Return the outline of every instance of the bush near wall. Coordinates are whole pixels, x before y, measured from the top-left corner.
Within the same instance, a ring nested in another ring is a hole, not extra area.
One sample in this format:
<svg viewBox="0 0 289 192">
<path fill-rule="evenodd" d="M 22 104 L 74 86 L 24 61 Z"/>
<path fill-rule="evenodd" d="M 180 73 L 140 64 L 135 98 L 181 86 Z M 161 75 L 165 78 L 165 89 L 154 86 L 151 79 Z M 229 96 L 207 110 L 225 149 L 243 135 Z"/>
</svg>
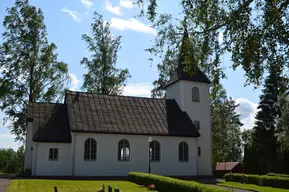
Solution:
<svg viewBox="0 0 289 192">
<path fill-rule="evenodd" d="M 238 174 L 226 174 L 225 176 L 225 180 L 227 181 L 240 182 L 244 182 L 245 179 L 247 184 L 251 184 L 267 186 L 278 188 L 280 188 L 289 189 L 289 178 L 277 176 L 259 175 Z M 243 178 L 245 177 L 246 179 Z"/>
<path fill-rule="evenodd" d="M 272 173 L 268 173 L 267 176 L 277 176 L 282 177 L 289 178 L 289 175 L 288 174 L 284 174 Z"/>
<path fill-rule="evenodd" d="M 140 185 L 145 185 L 154 184 L 156 189 L 157 190 L 161 192 L 173 192 L 177 191 L 186 192 L 228 192 L 230 191 L 228 190 L 206 186 L 206 185 L 191 181 L 186 181 L 178 179 L 163 176 L 152 174 L 143 173 L 137 172 L 129 172 L 128 177 L 130 181 Z"/>
</svg>

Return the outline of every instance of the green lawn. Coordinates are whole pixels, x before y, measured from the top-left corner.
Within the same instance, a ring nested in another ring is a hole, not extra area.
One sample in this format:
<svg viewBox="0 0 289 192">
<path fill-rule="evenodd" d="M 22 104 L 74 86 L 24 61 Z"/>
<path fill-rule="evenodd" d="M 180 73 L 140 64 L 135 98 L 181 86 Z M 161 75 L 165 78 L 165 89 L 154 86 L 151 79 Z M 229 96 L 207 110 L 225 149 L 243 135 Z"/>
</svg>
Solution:
<svg viewBox="0 0 289 192">
<path fill-rule="evenodd" d="M 269 187 L 261 186 L 250 184 L 244 184 L 233 182 L 225 182 L 218 184 L 220 186 L 224 186 L 234 188 L 244 189 L 253 190 L 259 192 L 289 192 L 289 190 L 287 189 L 282 189 Z"/>
<path fill-rule="evenodd" d="M 125 181 L 86 181 L 58 180 L 37 180 L 33 179 L 35 180 L 12 180 L 9 187 L 8 188 L 7 192 L 53 192 L 53 187 L 57 185 L 58 191 L 59 192 L 95 192 L 102 187 L 102 184 L 105 184 L 106 192 L 108 184 L 111 184 L 113 188 L 118 188 L 123 192 L 145 192 L 149 191 L 145 188 L 141 188 L 137 185 L 133 183 Z"/>
</svg>

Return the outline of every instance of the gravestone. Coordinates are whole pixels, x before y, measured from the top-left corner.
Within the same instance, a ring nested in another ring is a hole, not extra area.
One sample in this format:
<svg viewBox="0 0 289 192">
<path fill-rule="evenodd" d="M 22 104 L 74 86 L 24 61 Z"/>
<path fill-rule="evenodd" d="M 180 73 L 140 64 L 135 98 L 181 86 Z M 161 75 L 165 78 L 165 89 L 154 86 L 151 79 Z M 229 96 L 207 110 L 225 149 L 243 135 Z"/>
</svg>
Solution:
<svg viewBox="0 0 289 192">
<path fill-rule="evenodd" d="M 108 192 L 112 192 L 112 186 L 110 185 L 108 185 Z"/>
</svg>

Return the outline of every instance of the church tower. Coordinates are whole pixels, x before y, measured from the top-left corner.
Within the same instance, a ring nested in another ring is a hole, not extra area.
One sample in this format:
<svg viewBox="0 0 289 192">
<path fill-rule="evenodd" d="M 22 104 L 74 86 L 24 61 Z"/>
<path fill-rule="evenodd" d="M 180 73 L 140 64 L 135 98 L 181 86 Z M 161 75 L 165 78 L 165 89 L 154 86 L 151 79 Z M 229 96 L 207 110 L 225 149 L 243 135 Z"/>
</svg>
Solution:
<svg viewBox="0 0 289 192">
<path fill-rule="evenodd" d="M 200 138 L 197 138 L 196 154 L 189 154 L 192 158 L 196 158 L 197 166 L 197 175 L 202 176 L 212 176 L 212 141 L 211 118 L 210 100 L 209 87 L 210 81 L 206 76 L 197 66 L 192 63 L 193 73 L 188 73 L 184 70 L 187 65 L 184 62 L 187 55 L 191 54 L 192 50 L 188 50 L 188 45 L 190 41 L 186 26 L 185 26 L 183 38 L 180 50 L 180 54 L 178 64 L 176 71 L 169 81 L 165 86 L 166 90 L 166 99 L 175 99 L 182 111 L 185 111 L 189 116 L 192 121 L 195 125 L 200 134 Z"/>
</svg>

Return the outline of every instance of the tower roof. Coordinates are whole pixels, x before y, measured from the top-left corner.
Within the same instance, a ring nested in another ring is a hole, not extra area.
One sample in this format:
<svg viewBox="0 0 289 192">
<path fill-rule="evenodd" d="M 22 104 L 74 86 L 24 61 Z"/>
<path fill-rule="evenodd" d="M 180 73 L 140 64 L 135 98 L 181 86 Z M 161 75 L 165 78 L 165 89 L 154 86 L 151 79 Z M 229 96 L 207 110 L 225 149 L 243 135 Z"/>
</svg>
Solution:
<svg viewBox="0 0 289 192">
<path fill-rule="evenodd" d="M 185 56 L 190 53 L 191 50 L 187 50 L 190 48 L 188 46 L 190 41 L 187 29 L 186 23 L 185 21 L 184 28 L 184 32 L 182 42 L 181 44 L 179 57 L 178 66 L 175 72 L 171 78 L 167 83 L 165 86 L 166 87 L 167 87 L 175 83 L 180 80 L 194 81 L 197 82 L 211 83 L 210 81 L 202 71 L 196 66 L 193 65 L 195 64 L 191 64 L 193 69 L 193 73 L 192 74 L 187 72 L 184 70 L 186 65 L 184 62 L 185 60 Z"/>
</svg>

